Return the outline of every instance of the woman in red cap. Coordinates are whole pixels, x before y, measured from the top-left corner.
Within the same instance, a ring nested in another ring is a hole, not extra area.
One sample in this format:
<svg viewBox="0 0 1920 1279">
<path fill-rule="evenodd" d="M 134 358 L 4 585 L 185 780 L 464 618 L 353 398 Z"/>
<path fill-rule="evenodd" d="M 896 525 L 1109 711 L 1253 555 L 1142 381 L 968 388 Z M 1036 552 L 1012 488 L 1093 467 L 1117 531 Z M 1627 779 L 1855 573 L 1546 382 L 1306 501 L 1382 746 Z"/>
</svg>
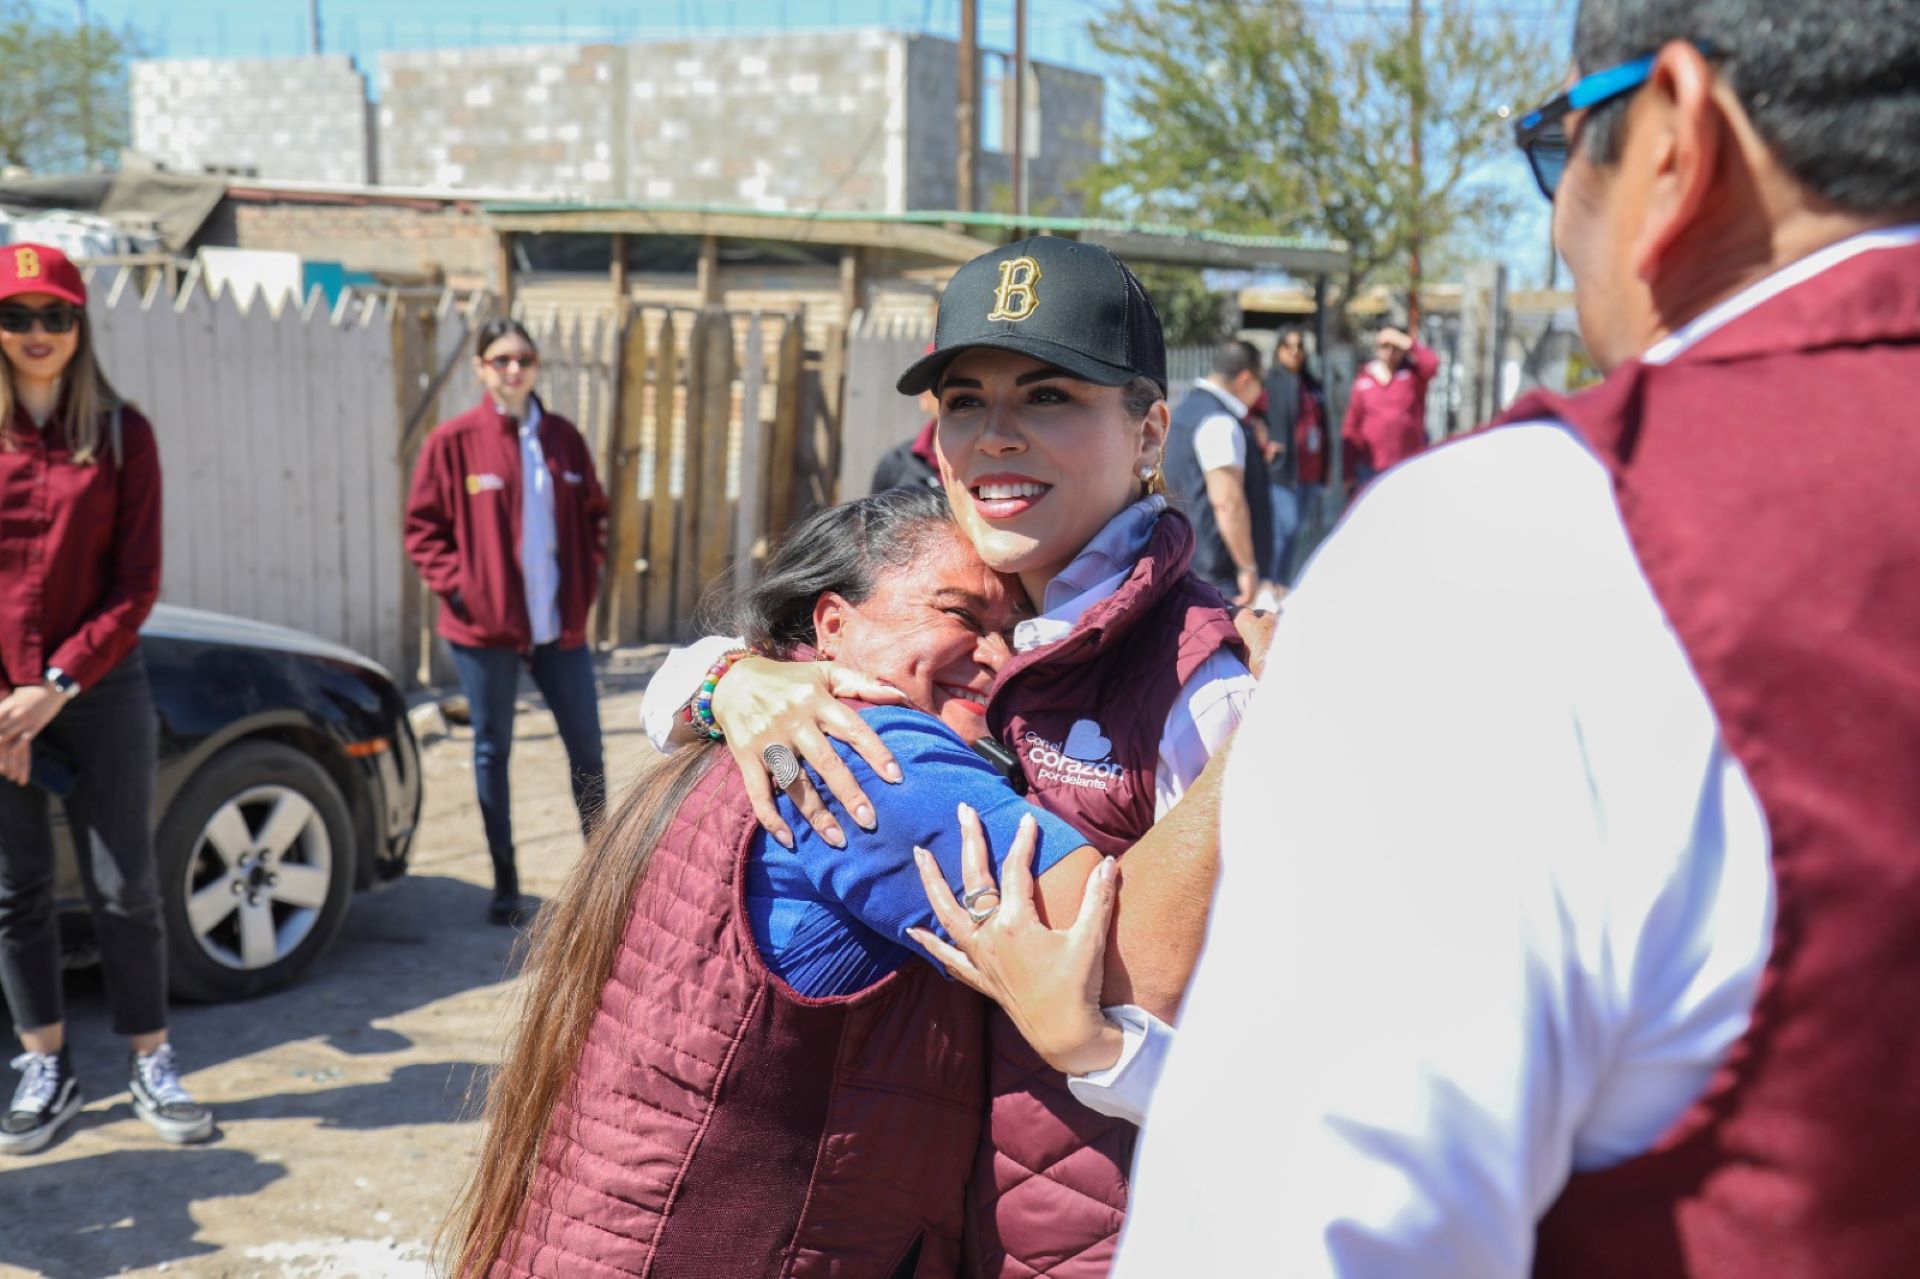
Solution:
<svg viewBox="0 0 1920 1279">
<path fill-rule="evenodd" d="M 157 752 L 157 725 L 137 645 L 139 629 L 159 594 L 161 553 L 161 474 L 155 439 L 147 419 L 118 396 L 101 372 L 89 337 L 84 279 L 61 251 L 38 243 L 0 246 L 0 630 L 0 984 L 25 1051 L 12 1062 L 21 1077 L 0 1126 L 0 1153 L 28 1154 L 46 1147 L 83 1104 L 65 1045 L 49 791 L 63 792 L 100 944 L 113 1029 L 132 1040 L 130 1085 L 136 1114 L 172 1142 L 202 1140 L 212 1132 L 212 1114 L 182 1089 L 167 1032 L 165 944 L 150 821 Z"/>
</svg>

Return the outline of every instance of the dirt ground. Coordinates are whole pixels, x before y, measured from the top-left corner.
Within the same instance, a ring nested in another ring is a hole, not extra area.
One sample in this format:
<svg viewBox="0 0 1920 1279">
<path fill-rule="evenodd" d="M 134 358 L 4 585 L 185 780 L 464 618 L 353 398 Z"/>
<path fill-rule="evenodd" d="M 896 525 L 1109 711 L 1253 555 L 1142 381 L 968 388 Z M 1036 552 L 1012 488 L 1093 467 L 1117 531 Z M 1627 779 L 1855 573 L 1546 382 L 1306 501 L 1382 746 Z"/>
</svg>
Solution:
<svg viewBox="0 0 1920 1279">
<path fill-rule="evenodd" d="M 469 731 L 455 727 L 453 736 L 425 746 L 426 807 L 408 878 L 357 899 L 336 945 L 296 987 L 243 1004 L 177 1007 L 172 1024 L 190 1091 L 214 1107 L 219 1131 L 211 1144 L 171 1148 L 133 1116 L 125 1086 L 125 1043 L 112 1037 L 97 975 L 70 976 L 70 1042 L 89 1105 L 57 1144 L 34 1158 L 0 1160 L 0 1274 L 80 1279 L 116 1274 L 377 1279 L 429 1275 L 429 1244 L 475 1148 L 478 1127 L 467 1118 L 467 1092 L 476 1070 L 498 1059 L 513 934 L 485 923 L 490 877 L 472 781 Z M 524 891 L 544 895 L 555 888 L 581 849 L 559 737 L 530 686 L 523 686 L 513 762 L 514 819 Z M 610 785 L 616 792 L 652 754 L 637 723 L 644 658 L 603 674 L 601 707 Z"/>
</svg>

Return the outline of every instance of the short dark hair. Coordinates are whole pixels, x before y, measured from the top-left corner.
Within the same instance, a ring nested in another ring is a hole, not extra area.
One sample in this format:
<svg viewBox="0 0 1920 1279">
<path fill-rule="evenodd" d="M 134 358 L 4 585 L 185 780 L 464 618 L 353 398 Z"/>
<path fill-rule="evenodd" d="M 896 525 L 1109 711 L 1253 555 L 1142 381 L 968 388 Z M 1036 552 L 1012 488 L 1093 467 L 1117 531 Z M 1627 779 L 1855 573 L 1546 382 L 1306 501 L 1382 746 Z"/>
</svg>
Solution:
<svg viewBox="0 0 1920 1279">
<path fill-rule="evenodd" d="M 1287 324 L 1277 330 L 1276 339 L 1276 350 L 1285 345 L 1288 338 L 1298 338 L 1303 350 L 1306 346 L 1306 332 L 1302 326 L 1295 324 Z"/>
<path fill-rule="evenodd" d="M 507 317 L 499 316 L 487 321 L 477 333 L 475 348 L 476 358 L 484 358 L 486 350 L 506 336 L 518 336 L 537 352 L 537 345 L 524 325 L 517 320 Z"/>
<path fill-rule="evenodd" d="M 815 511 L 792 528 L 755 582 L 723 607 L 719 633 L 740 634 L 753 647 L 785 658 L 801 645 L 814 646 L 813 609 L 819 596 L 830 591 L 857 605 L 872 595 L 881 570 L 910 564 L 940 530 L 957 528 L 944 491 L 924 486 L 893 489 Z"/>
<path fill-rule="evenodd" d="M 1132 378 L 1121 387 L 1123 407 L 1131 418 L 1144 419 L 1155 403 L 1166 399 L 1165 393 L 1156 380 L 1143 374 Z"/>
<path fill-rule="evenodd" d="M 1786 170 L 1817 196 L 1856 213 L 1889 214 L 1920 205 L 1920 16 L 1911 0 L 1582 0 L 1576 21 L 1574 55 L 1582 73 L 1591 73 L 1643 55 L 1673 40 L 1710 44 L 1742 107 Z M 1623 98 L 1593 111 L 1582 131 L 1589 158 L 1599 165 L 1618 160 Z"/>
<path fill-rule="evenodd" d="M 1257 348 L 1245 340 L 1233 339 L 1223 344 L 1216 353 L 1212 366 L 1212 373 L 1225 380 L 1230 380 L 1243 374 L 1251 374 L 1258 376 L 1262 368 L 1262 359 Z"/>
</svg>

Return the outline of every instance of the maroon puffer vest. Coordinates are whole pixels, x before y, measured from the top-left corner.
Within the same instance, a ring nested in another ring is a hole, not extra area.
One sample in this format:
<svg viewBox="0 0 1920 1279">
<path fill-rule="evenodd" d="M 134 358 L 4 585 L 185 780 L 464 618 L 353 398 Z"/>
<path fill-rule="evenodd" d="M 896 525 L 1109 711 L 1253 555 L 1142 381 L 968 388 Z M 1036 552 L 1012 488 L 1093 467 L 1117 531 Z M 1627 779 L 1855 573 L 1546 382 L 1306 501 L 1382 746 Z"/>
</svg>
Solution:
<svg viewBox="0 0 1920 1279">
<path fill-rule="evenodd" d="M 1159 745 L 1178 693 L 1206 659 L 1222 648 L 1245 652 L 1220 594 L 1188 573 L 1195 540 L 1186 517 L 1172 511 L 1161 514 L 1145 552 L 1117 593 L 1088 611 L 1068 637 L 1016 657 L 1003 668 L 988 703 L 989 727 L 1020 757 L 1033 802 L 1074 824 L 1104 854 L 1119 856 L 1153 826 Z M 1136 1128 L 1088 1109 L 1072 1097 L 1062 1076 L 1039 1058 L 998 1008 L 989 1011 L 991 1106 L 970 1195 L 969 1248 L 980 1274 L 1014 1278 L 1095 1279 L 1110 1273 L 1123 1221 Z"/>
<path fill-rule="evenodd" d="M 738 772 L 719 752 L 651 857 L 574 1079 L 557 1109 L 528 1203 L 492 1274 L 570 1279 L 642 1275 L 662 1279 L 822 1279 L 945 1279 L 958 1273 L 966 1179 L 980 1135 L 984 1101 L 983 1000 L 917 961 L 854 997 L 801 998 L 766 969 L 754 942 L 743 902 L 743 868 L 757 830 Z"/>
<path fill-rule="evenodd" d="M 1911 1276 L 1920 1264 L 1916 1160 L 1920 1132 L 1920 662 L 1920 246 L 1866 251 L 1761 304 L 1663 366 L 1627 365 L 1592 393 L 1570 399 L 1532 398 L 1507 417 L 1557 417 L 1579 430 L 1614 474 L 1622 516 L 1639 560 L 1712 703 L 1725 741 L 1752 781 L 1768 821 L 1777 893 L 1777 928 L 1750 1028 L 1692 1110 L 1646 1155 L 1604 1171 L 1574 1176 L 1538 1231 L 1539 1275 L 1752 1278 Z"/>
</svg>

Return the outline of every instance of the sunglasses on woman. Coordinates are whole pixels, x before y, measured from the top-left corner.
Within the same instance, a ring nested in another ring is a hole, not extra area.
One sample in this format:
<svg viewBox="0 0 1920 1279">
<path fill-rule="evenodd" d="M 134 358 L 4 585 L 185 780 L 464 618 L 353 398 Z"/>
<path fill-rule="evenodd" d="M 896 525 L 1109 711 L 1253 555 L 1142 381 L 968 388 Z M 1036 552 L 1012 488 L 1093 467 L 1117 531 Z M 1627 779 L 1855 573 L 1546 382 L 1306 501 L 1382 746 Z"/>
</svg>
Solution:
<svg viewBox="0 0 1920 1279">
<path fill-rule="evenodd" d="M 539 358 L 536 352 L 527 354 L 505 355 L 486 358 L 484 362 L 498 372 L 505 372 L 511 368 L 516 367 L 532 369 L 538 365 Z"/>
<path fill-rule="evenodd" d="M 16 305 L 0 305 L 0 330 L 12 334 L 29 334 L 37 323 L 47 334 L 64 334 L 73 330 L 79 322 L 80 312 L 78 308 L 63 304 L 40 308 Z"/>
<path fill-rule="evenodd" d="M 1649 81 L 1657 53 L 1651 52 L 1629 61 L 1583 77 L 1550 101 L 1515 122 L 1515 142 L 1526 157 L 1540 190 L 1551 203 L 1570 159 L 1572 140 L 1565 126 L 1565 118 L 1574 111 L 1593 109 L 1632 93 Z M 1707 59 L 1719 57 L 1717 50 L 1707 41 L 1694 41 L 1694 47 Z"/>
</svg>

